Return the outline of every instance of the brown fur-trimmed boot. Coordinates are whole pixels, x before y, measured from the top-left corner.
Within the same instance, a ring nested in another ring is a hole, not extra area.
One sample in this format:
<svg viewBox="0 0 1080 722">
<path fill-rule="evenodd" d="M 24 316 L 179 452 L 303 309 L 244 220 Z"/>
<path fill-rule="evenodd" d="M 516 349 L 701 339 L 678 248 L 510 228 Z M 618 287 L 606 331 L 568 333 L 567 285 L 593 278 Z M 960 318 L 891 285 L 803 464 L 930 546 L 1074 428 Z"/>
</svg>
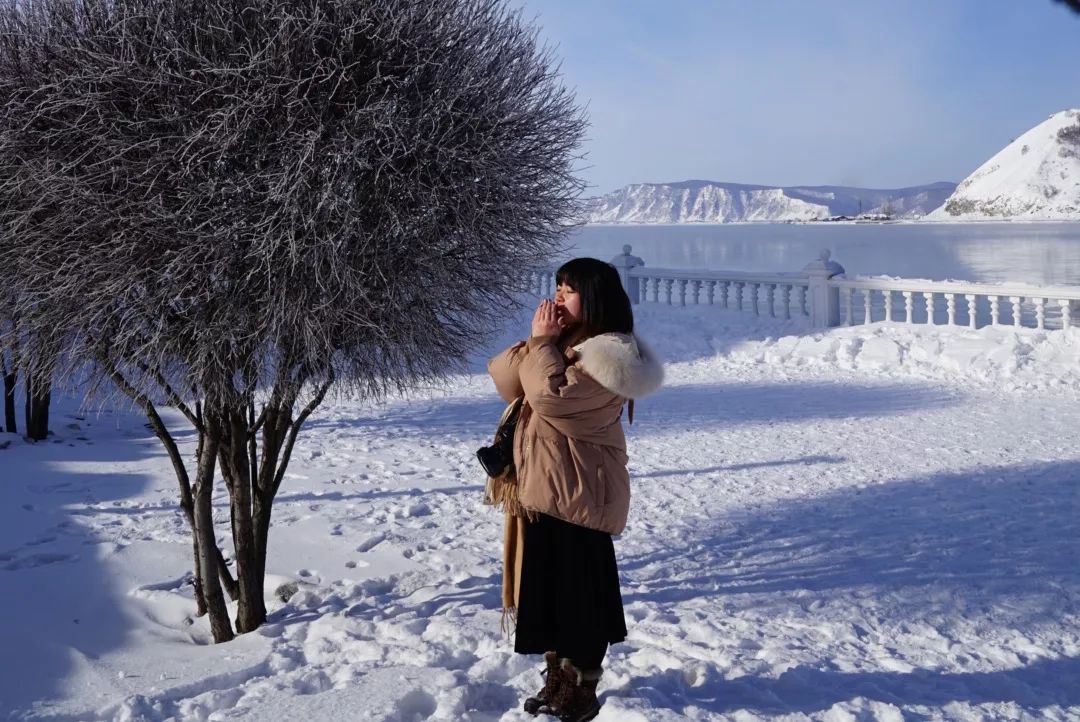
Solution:
<svg viewBox="0 0 1080 722">
<path fill-rule="evenodd" d="M 573 665 L 570 659 L 559 660 L 568 681 L 560 694 L 551 701 L 556 713 L 562 722 L 585 722 L 594 718 L 599 714 L 601 705 L 596 695 L 597 686 L 603 672 L 602 668 L 583 670 Z"/>
<path fill-rule="evenodd" d="M 557 714 L 553 705 L 553 701 L 566 695 L 562 690 L 572 684 L 571 675 L 561 666 L 556 651 L 547 651 L 544 656 L 546 667 L 541 671 L 541 675 L 544 679 L 544 685 L 536 695 L 525 700 L 524 711 L 534 716 L 541 713 L 548 714 Z"/>
</svg>

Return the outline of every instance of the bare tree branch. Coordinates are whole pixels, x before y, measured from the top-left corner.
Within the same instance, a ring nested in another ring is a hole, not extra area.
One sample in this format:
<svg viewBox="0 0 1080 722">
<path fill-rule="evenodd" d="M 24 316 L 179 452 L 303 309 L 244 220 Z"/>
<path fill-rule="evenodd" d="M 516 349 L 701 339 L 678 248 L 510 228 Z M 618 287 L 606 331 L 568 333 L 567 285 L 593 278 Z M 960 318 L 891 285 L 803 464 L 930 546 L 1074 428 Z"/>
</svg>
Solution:
<svg viewBox="0 0 1080 722">
<path fill-rule="evenodd" d="M 271 494 L 271 498 L 276 497 L 284 476 L 296 438 L 304 423 L 311 414 L 322 402 L 328 390 L 335 381 L 332 374 L 325 382 L 319 386 L 312 400 L 308 403 L 295 420 L 290 423 L 289 434 L 282 453 L 280 465 L 274 478 Z"/>
</svg>

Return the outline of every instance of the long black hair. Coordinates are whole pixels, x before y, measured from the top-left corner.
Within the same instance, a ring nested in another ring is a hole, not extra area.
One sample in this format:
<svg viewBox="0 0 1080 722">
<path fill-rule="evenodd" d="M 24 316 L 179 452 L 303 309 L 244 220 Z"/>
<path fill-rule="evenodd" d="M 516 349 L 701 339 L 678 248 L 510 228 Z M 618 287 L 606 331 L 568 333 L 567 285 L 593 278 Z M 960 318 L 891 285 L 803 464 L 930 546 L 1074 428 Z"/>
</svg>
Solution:
<svg viewBox="0 0 1080 722">
<path fill-rule="evenodd" d="M 624 289 L 617 270 L 611 264 L 593 258 L 584 257 L 573 259 L 562 265 L 556 273 L 556 285 L 564 284 L 575 290 L 581 297 L 581 335 L 590 337 L 603 333 L 614 332 L 628 334 L 633 332 L 633 316 L 630 300 Z"/>
</svg>

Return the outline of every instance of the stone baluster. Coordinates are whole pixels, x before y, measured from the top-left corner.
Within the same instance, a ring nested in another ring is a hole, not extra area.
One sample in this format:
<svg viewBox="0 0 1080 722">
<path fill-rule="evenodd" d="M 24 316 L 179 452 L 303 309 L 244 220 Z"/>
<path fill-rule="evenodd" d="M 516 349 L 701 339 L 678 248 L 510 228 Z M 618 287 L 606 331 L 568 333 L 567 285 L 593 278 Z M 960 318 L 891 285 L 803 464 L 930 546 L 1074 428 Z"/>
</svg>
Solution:
<svg viewBox="0 0 1080 722">
<path fill-rule="evenodd" d="M 831 252 L 826 249 L 821 252 L 818 259 L 806 265 L 802 271 L 807 276 L 809 290 L 811 325 L 815 328 L 824 328 L 840 325 L 840 296 L 838 287 L 829 283 L 831 279 L 844 276 L 845 270 L 838 262 L 831 260 Z"/>
<path fill-rule="evenodd" d="M 1036 297 L 1032 299 L 1035 307 L 1036 323 L 1037 329 L 1045 329 L 1045 308 L 1046 298 Z"/>
<path fill-rule="evenodd" d="M 790 296 L 792 288 L 789 284 L 785 284 L 781 286 L 781 301 L 783 309 L 783 317 L 786 321 L 791 319 L 790 301 Z"/>
<path fill-rule="evenodd" d="M 849 287 L 846 287 L 842 289 L 844 313 L 844 326 L 853 326 L 853 289 Z"/>
<path fill-rule="evenodd" d="M 1062 329 L 1068 329 L 1071 327 L 1071 300 L 1059 300 L 1058 303 L 1061 309 Z"/>
<path fill-rule="evenodd" d="M 872 323 L 872 289 L 862 289 L 864 317 L 863 323 L 868 325 L 868 324 Z"/>
<path fill-rule="evenodd" d="M 798 303 L 801 315 L 805 317 L 809 316 L 809 311 L 807 305 L 808 287 L 800 285 L 798 288 Z"/>
<path fill-rule="evenodd" d="M 945 293 L 944 297 L 946 301 L 947 323 L 950 326 L 955 326 L 956 304 L 954 293 Z"/>
<path fill-rule="evenodd" d="M 747 284 L 750 294 L 751 308 L 754 316 L 759 316 L 759 290 L 760 284 L 753 282 Z M 744 287 L 744 293 L 746 293 L 746 287 Z"/>
<path fill-rule="evenodd" d="M 702 283 L 700 280 L 690 280 L 690 293 L 692 301 L 696 305 L 700 305 L 700 290 Z"/>
<path fill-rule="evenodd" d="M 672 305 L 673 299 L 673 289 L 674 279 L 666 278 L 662 280 L 664 291 L 664 303 L 667 305 Z"/>
<path fill-rule="evenodd" d="M 639 282 L 640 302 L 645 303 L 648 299 L 648 291 L 649 277 L 643 277 L 638 280 Z"/>
<path fill-rule="evenodd" d="M 726 281 L 721 281 L 720 284 L 721 304 L 722 308 L 727 309 L 729 305 L 730 288 L 731 284 Z"/>
<path fill-rule="evenodd" d="M 735 309 L 739 311 L 743 311 L 744 289 L 745 284 L 741 282 L 736 281 L 732 283 L 735 303 Z"/>
<path fill-rule="evenodd" d="M 977 325 L 976 312 L 976 301 L 977 299 L 976 295 L 970 294 L 965 294 L 965 299 L 967 303 L 968 321 L 968 325 L 970 329 L 975 329 Z"/>
<path fill-rule="evenodd" d="M 904 298 L 904 302 L 906 318 L 906 324 L 913 324 L 913 292 L 909 291 L 901 291 L 902 295 Z"/>
<path fill-rule="evenodd" d="M 708 305 L 712 306 L 714 303 L 715 288 L 717 284 L 717 282 L 713 280 L 709 280 L 705 282 L 706 284 L 706 293 L 707 297 Z"/>
<path fill-rule="evenodd" d="M 893 320 L 892 315 L 892 291 L 888 290 L 883 291 L 883 296 L 885 320 L 886 322 L 890 322 Z"/>
<path fill-rule="evenodd" d="M 686 307 L 686 299 L 687 279 L 677 279 L 676 281 L 678 292 L 679 302 L 679 306 Z"/>
<path fill-rule="evenodd" d="M 922 294 L 925 300 L 927 319 L 927 325 L 934 325 L 935 302 L 932 292 L 923 292 Z"/>
<path fill-rule="evenodd" d="M 776 284 L 769 283 L 771 284 L 766 284 L 766 295 L 768 310 L 769 317 L 775 317 L 775 298 Z"/>
<path fill-rule="evenodd" d="M 1021 303 L 1022 297 L 1014 296 L 1009 297 L 1012 309 L 1013 327 L 1021 327 Z"/>
<path fill-rule="evenodd" d="M 992 295 L 988 297 L 990 302 L 991 324 L 993 326 L 998 326 L 1000 323 L 1000 296 Z"/>
</svg>

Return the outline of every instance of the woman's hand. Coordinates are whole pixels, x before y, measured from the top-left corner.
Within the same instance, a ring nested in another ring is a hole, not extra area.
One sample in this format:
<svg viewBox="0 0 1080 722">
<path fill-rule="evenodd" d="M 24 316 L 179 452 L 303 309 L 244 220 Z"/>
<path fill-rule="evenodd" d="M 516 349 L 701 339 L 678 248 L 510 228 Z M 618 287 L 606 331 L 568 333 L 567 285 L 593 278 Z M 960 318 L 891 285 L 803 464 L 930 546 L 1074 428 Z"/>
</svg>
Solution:
<svg viewBox="0 0 1080 722">
<path fill-rule="evenodd" d="M 537 308 L 532 322 L 531 335 L 535 337 L 556 336 L 562 331 L 562 324 L 556 311 L 555 303 L 549 299 L 543 299 Z"/>
</svg>

